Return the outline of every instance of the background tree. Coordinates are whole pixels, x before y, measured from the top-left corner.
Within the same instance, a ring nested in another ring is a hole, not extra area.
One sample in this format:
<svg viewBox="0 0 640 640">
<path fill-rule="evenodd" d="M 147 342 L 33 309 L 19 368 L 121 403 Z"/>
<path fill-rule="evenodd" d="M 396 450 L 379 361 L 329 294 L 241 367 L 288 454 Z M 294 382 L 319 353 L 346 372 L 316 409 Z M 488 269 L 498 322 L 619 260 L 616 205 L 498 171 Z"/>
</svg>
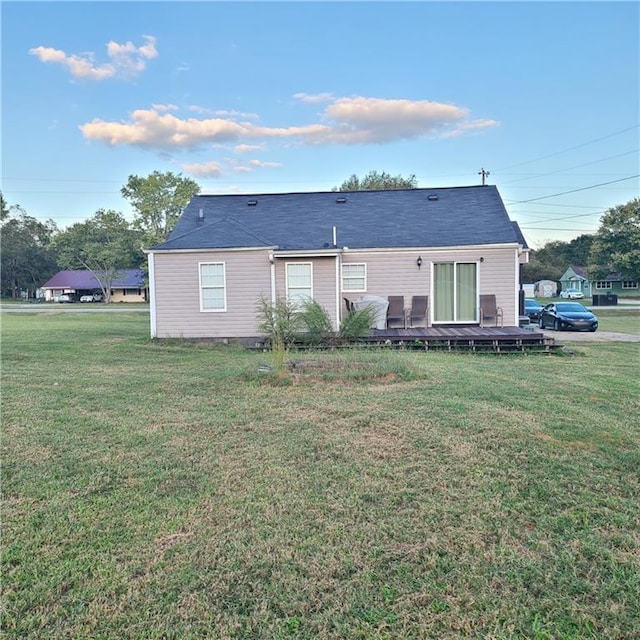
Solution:
<svg viewBox="0 0 640 640">
<path fill-rule="evenodd" d="M 130 175 L 126 185 L 120 190 L 123 197 L 129 200 L 135 211 L 134 227 L 144 233 L 144 242 L 147 247 L 164 241 L 177 222 L 181 213 L 193 196 L 200 192 L 199 184 L 188 178 L 184 178 L 181 174 L 176 175 L 171 172 L 163 173 L 155 171 L 144 179 L 135 175 Z"/>
<path fill-rule="evenodd" d="M 333 187 L 331 191 L 338 191 L 342 192 L 355 191 L 397 189 L 413 189 L 418 187 L 416 176 L 413 174 L 405 178 L 400 175 L 392 176 L 386 172 L 378 173 L 374 169 L 361 178 L 353 174 L 338 187 Z"/>
<path fill-rule="evenodd" d="M 532 283 L 545 279 L 558 281 L 569 266 L 577 266 L 587 268 L 591 248 L 594 241 L 594 236 L 584 234 L 568 242 L 558 241 L 549 242 L 539 249 L 531 251 L 529 263 L 523 265 L 523 281 Z"/>
<path fill-rule="evenodd" d="M 84 268 L 90 270 L 96 278 L 96 284 L 102 291 L 105 301 L 109 302 L 113 282 L 119 278 L 126 269 L 137 268 L 143 260 L 141 232 L 134 230 L 121 213 L 111 210 L 100 209 L 88 220 L 72 225 L 55 238 L 54 245 L 59 264 L 68 269 Z"/>
<path fill-rule="evenodd" d="M 57 265 L 51 247 L 51 241 L 58 229 L 52 220 L 42 222 L 30 216 L 18 205 L 8 207 L 6 201 L 2 197 L 2 214 L 0 232 L 0 251 L 1 255 L 0 284 L 2 292 L 18 298 L 21 291 L 26 291 L 28 296 L 34 295 L 36 290 L 57 271 Z"/>
<path fill-rule="evenodd" d="M 640 198 L 636 198 L 626 203 L 608 209 L 600 220 L 600 225 L 592 247 L 590 259 L 590 275 L 592 279 L 601 279 L 612 273 L 620 274 L 624 279 L 640 282 Z"/>
<path fill-rule="evenodd" d="M 9 207 L 1 191 L 0 192 L 0 222 L 1 222 L 8 218 L 10 213 L 9 211 Z"/>
</svg>

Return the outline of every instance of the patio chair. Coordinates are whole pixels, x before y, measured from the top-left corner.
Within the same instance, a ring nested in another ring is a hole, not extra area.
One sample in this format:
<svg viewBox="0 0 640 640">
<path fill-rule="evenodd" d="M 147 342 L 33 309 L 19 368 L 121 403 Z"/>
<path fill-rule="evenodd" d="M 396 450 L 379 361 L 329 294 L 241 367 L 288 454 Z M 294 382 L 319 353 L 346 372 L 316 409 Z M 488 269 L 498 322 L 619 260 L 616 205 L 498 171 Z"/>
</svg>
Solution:
<svg viewBox="0 0 640 640">
<path fill-rule="evenodd" d="M 387 311 L 387 328 L 392 328 L 392 325 L 399 324 L 400 328 L 405 328 L 406 324 L 405 319 L 404 300 L 404 296 L 388 296 L 388 301 L 389 303 Z"/>
<path fill-rule="evenodd" d="M 355 307 L 353 302 L 348 299 L 349 298 L 344 297 L 343 299 L 345 303 L 347 311 L 347 312 L 351 312 L 355 311 Z"/>
<path fill-rule="evenodd" d="M 409 318 L 409 326 L 412 327 L 418 326 L 427 327 L 428 296 L 413 296 Z"/>
<path fill-rule="evenodd" d="M 501 307 L 497 306 L 496 297 L 493 293 L 489 295 L 480 295 L 480 326 L 484 326 L 488 323 L 493 323 L 493 326 L 497 327 L 499 321 L 502 328 L 503 324 L 503 311 Z"/>
</svg>

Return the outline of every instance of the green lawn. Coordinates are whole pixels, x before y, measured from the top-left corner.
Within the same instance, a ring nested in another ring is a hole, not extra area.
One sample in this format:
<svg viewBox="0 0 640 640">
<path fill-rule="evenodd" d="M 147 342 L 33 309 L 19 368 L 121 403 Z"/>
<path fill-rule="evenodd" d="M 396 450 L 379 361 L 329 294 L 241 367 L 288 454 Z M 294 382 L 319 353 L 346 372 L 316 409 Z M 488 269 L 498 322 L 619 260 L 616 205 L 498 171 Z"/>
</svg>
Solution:
<svg viewBox="0 0 640 640">
<path fill-rule="evenodd" d="M 584 343 L 565 355 L 484 355 L 367 350 L 292 354 L 301 366 L 296 374 L 260 374 L 258 366 L 272 361 L 271 354 L 173 341 L 150 342 L 147 314 L 3 314 L 2 319 L 3 638 L 146 639 L 256 638 L 261 639 L 414 639 L 437 638 L 634 639 L 640 637 L 640 411 L 638 373 L 639 343 Z"/>
</svg>

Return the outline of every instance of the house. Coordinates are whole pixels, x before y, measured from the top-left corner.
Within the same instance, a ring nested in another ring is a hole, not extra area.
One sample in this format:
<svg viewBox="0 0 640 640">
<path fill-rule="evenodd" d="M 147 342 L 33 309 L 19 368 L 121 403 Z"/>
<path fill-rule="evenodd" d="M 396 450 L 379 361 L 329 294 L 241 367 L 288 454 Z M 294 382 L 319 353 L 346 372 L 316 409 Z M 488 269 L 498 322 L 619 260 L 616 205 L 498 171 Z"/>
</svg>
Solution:
<svg viewBox="0 0 640 640">
<path fill-rule="evenodd" d="M 560 281 L 563 289 L 575 288 L 583 292 L 586 297 L 590 297 L 595 294 L 640 295 L 640 287 L 638 282 L 624 279 L 620 274 L 610 274 L 600 280 L 590 280 L 584 268 L 576 266 L 571 266 L 564 273 Z"/>
<path fill-rule="evenodd" d="M 640 283 L 634 280 L 626 280 L 619 274 L 610 274 L 602 280 L 595 280 L 591 282 L 593 294 L 612 294 L 636 297 L 640 297 Z"/>
<path fill-rule="evenodd" d="M 46 301 L 54 301 L 58 295 L 69 294 L 76 301 L 82 296 L 102 292 L 101 286 L 96 275 L 91 270 L 64 270 L 59 272 L 41 287 Z M 147 292 L 144 282 L 144 273 L 138 269 L 120 270 L 111 284 L 110 293 L 110 302 L 145 302 L 147 298 Z"/>
<path fill-rule="evenodd" d="M 519 326 L 520 265 L 528 261 L 528 247 L 516 223 L 511 221 L 495 186 L 464 187 L 398 190 L 237 195 L 195 195 L 165 242 L 148 249 L 151 335 L 160 338 L 176 337 L 248 340 L 259 337 L 257 306 L 261 300 L 312 298 L 326 309 L 336 329 L 346 311 L 343 297 L 402 295 L 409 305 L 413 295 L 429 295 L 429 325 L 479 325 L 479 295 L 494 294 L 503 312 L 505 326 Z"/>
<path fill-rule="evenodd" d="M 592 296 L 591 284 L 583 267 L 575 266 L 570 266 L 561 277 L 560 280 L 561 290 L 574 289 L 582 292 L 586 298 Z"/>
</svg>

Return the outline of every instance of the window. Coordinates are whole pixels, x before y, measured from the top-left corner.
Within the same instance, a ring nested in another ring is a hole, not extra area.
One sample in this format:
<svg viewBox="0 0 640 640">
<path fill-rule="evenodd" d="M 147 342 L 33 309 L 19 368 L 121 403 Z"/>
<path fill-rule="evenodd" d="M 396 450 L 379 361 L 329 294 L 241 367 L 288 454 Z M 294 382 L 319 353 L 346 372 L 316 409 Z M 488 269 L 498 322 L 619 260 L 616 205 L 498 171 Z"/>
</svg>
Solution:
<svg viewBox="0 0 640 640">
<path fill-rule="evenodd" d="M 610 281 L 594 281 L 593 285 L 595 289 L 611 289 L 611 285 L 612 286 Z"/>
<path fill-rule="evenodd" d="M 342 291 L 361 292 L 366 291 L 366 264 L 362 263 L 357 264 L 342 264 Z"/>
<path fill-rule="evenodd" d="M 477 263 L 434 263 L 433 268 L 434 312 L 434 322 L 476 322 L 478 313 L 477 280 Z"/>
<path fill-rule="evenodd" d="M 634 289 L 638 288 L 638 283 L 634 281 L 623 281 L 622 284 L 622 288 L 625 289 Z"/>
<path fill-rule="evenodd" d="M 226 288 L 225 263 L 199 263 L 200 289 L 200 307 L 201 311 L 226 311 Z"/>
<path fill-rule="evenodd" d="M 295 303 L 302 303 L 313 298 L 312 283 L 312 263 L 286 263 L 287 299 Z"/>
</svg>

